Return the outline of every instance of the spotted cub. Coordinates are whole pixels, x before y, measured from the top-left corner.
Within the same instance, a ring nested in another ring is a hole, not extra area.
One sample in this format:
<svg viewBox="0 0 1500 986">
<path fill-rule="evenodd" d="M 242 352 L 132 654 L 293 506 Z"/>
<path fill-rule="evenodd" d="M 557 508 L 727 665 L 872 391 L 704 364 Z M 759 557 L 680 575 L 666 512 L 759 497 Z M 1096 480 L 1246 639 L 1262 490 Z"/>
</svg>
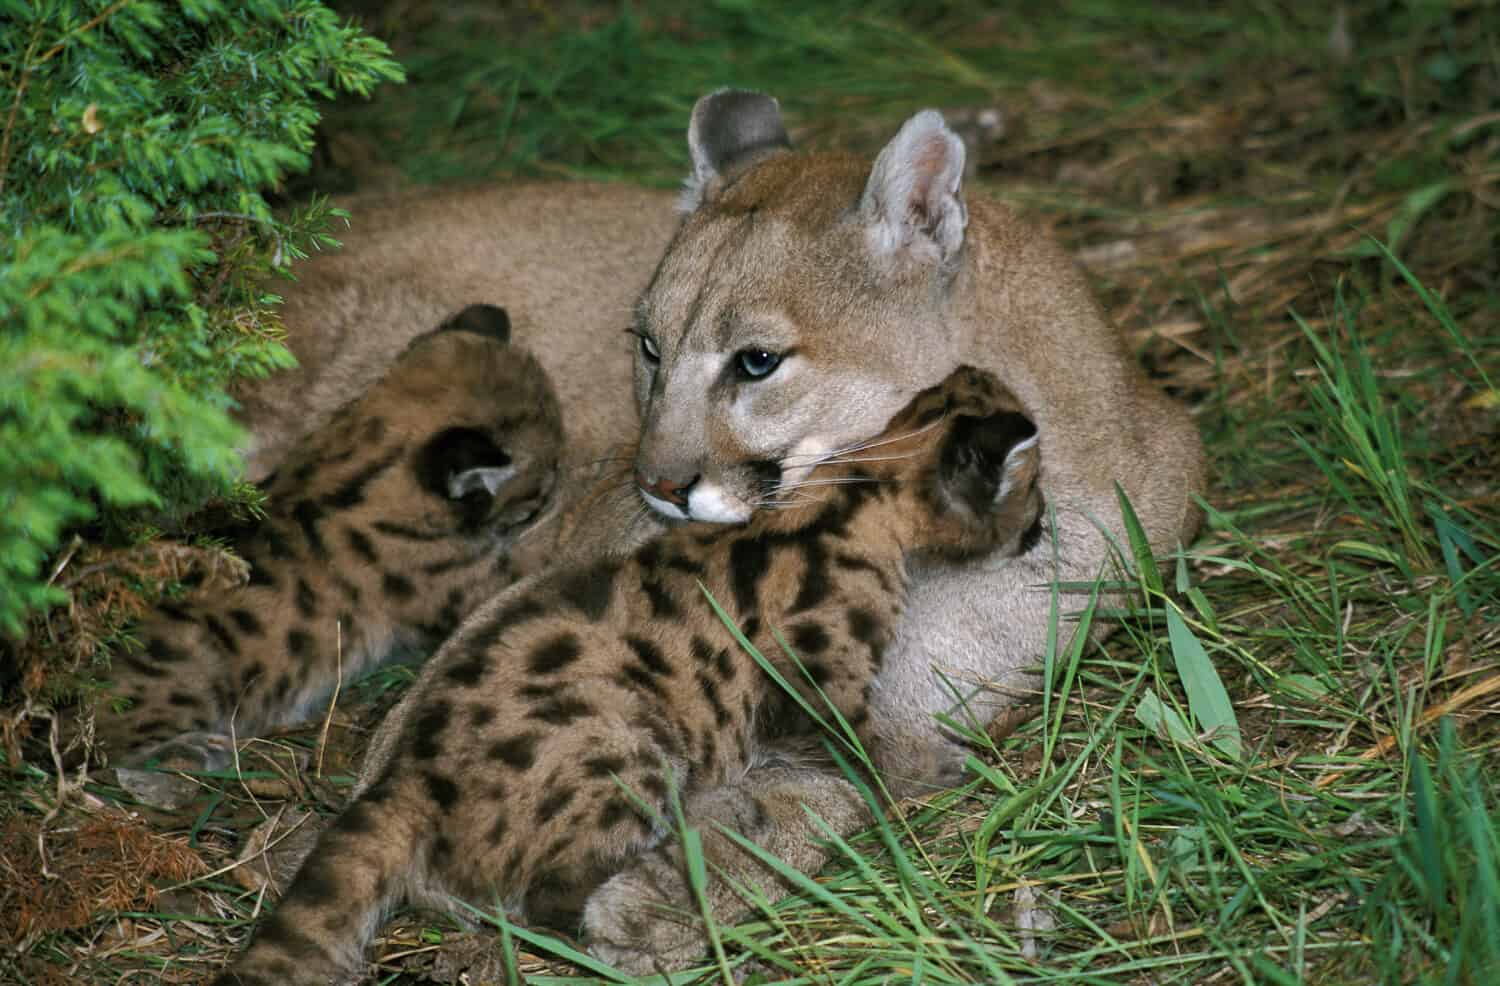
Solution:
<svg viewBox="0 0 1500 986">
<path fill-rule="evenodd" d="M 183 767 L 213 769 L 228 762 L 231 733 L 248 737 L 303 718 L 330 693 L 340 672 L 347 680 L 402 648 L 435 648 L 471 609 L 514 580 L 507 550 L 552 498 L 562 434 L 557 404 L 545 373 L 531 355 L 508 345 L 509 322 L 503 309 L 475 304 L 413 342 L 382 379 L 294 450 L 267 486 L 269 513 L 236 546 L 250 568 L 249 585 L 218 598 L 163 604 L 139 627 L 140 650 L 121 653 L 113 660 L 111 690 L 96 712 L 96 744 L 114 761 L 129 764 L 156 758 Z"/>
<path fill-rule="evenodd" d="M 422 679 L 381 727 L 351 804 L 324 835 L 252 946 L 219 982 L 223 984 L 325 984 L 355 965 L 386 907 L 404 899 L 449 906 L 449 895 L 502 905 L 530 921 L 574 930 L 582 914 L 591 948 L 635 972 L 692 960 L 702 945 L 664 955 L 652 947 L 646 898 L 633 896 L 620 932 L 599 933 L 589 895 L 667 839 L 674 786 L 688 810 L 703 793 L 726 790 L 812 724 L 752 659 L 732 644 L 702 595 L 706 588 L 785 679 L 821 708 L 809 678 L 868 744 L 866 696 L 905 599 L 907 553 L 927 550 L 960 557 L 1017 549 L 1040 516 L 1036 433 L 1013 399 L 990 374 L 966 368 L 916 397 L 877 440 L 820 464 L 781 509 L 766 509 L 741 528 L 693 524 L 670 531 L 626 559 L 552 571 L 499 596 L 468 619 L 424 670 Z M 775 641 L 778 629 L 800 657 L 806 676 Z"/>
</svg>

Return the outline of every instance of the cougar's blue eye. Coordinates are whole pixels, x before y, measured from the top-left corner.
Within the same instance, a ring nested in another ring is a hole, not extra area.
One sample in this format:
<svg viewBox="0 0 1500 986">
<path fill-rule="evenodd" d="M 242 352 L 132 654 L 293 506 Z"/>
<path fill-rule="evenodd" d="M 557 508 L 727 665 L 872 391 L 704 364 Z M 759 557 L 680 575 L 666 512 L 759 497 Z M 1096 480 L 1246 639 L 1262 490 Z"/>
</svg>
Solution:
<svg viewBox="0 0 1500 986">
<path fill-rule="evenodd" d="M 645 335 L 639 335 L 641 355 L 648 363 L 655 364 L 660 362 L 660 353 L 654 341 Z"/>
<path fill-rule="evenodd" d="M 737 353 L 735 359 L 738 370 L 744 377 L 754 380 L 764 378 L 774 371 L 780 364 L 783 357 L 779 354 L 756 349 L 746 349 Z"/>
</svg>

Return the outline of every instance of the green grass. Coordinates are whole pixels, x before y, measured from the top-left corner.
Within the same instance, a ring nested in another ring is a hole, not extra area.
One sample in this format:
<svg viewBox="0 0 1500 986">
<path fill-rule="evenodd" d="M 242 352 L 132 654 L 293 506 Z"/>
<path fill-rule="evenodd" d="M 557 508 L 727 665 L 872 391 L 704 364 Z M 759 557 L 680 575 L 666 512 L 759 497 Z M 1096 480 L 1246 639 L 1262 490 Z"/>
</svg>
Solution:
<svg viewBox="0 0 1500 986">
<path fill-rule="evenodd" d="M 711 983 L 754 959 L 764 979 L 814 983 L 1471 983 L 1500 980 L 1500 871 L 1495 778 L 1500 693 L 1500 229 L 1500 124 L 1493 116 L 1500 32 L 1491 3 L 1349 4 L 1347 57 L 1336 57 L 1331 15 L 1316 5 L 1264 2 L 1200 13 L 1195 4 L 1025 3 L 995 11 L 977 3 L 674 4 L 653 0 L 632 5 L 362 4 L 369 26 L 387 32 L 412 81 L 333 115 L 322 183 L 375 187 L 393 170 L 421 183 L 534 173 L 670 183 L 686 172 L 684 125 L 694 98 L 722 83 L 763 87 L 780 97 L 799 141 L 874 151 L 915 108 L 1001 109 L 1006 133 L 979 148 L 970 194 L 1000 194 L 1043 221 L 1087 261 L 1103 301 L 1148 369 L 1192 407 L 1211 458 L 1204 533 L 1157 571 L 1134 539 L 1119 546 L 1128 611 L 1108 642 L 1049 653 L 1037 717 L 997 745 L 981 739 L 966 786 L 922 804 L 893 804 L 871 791 L 882 822 L 856 839 L 834 841 L 837 860 L 815 879 L 787 872 L 797 892 L 739 926 L 716 929 L 724 953 L 674 982 Z M 0 957 L 0 979 L 83 962 L 79 978 L 190 972 L 219 948 L 162 909 L 135 914 L 136 928 L 163 928 L 177 945 L 89 958 L 86 929 L 39 939 L 27 958 Z M 504 960 L 509 981 L 599 982 L 568 944 L 507 925 L 505 938 L 558 963 Z M 1076 618 L 1102 619 L 1084 586 L 1056 593 L 1060 641 Z M 436 931 L 417 916 L 388 934 L 387 955 L 425 947 Z M 37 776 L 5 779 L 7 801 L 46 803 L 50 788 Z M 410 957 L 390 959 L 380 982 L 419 975 Z M 242 899 L 220 913 L 241 928 L 254 902 Z"/>
</svg>

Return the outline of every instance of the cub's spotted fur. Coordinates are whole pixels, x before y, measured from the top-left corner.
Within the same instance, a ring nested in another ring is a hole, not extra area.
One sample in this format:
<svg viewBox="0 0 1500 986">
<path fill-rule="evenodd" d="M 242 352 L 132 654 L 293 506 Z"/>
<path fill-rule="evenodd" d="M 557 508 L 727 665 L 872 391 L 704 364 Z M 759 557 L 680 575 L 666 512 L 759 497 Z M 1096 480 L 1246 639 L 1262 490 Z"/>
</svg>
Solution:
<svg viewBox="0 0 1500 986">
<path fill-rule="evenodd" d="M 413 342 L 383 378 L 297 447 L 268 485 L 269 513 L 237 547 L 252 569 L 248 585 L 221 598 L 160 606 L 138 631 L 143 648 L 114 657 L 112 697 L 130 700 L 122 712 L 101 701 L 96 718 L 96 741 L 112 759 L 129 762 L 150 758 L 210 769 L 228 762 L 230 728 L 241 738 L 302 717 L 333 688 L 339 666 L 347 678 L 403 647 L 436 647 L 470 610 L 515 579 L 507 551 L 527 523 L 551 501 L 562 434 L 557 405 L 547 378 L 531 355 L 508 345 L 508 320 L 503 309 L 475 304 Z"/>
<path fill-rule="evenodd" d="M 773 755 L 812 725 L 740 649 L 723 645 L 725 632 L 701 596 L 707 586 L 763 654 L 816 705 L 820 702 L 772 636 L 780 628 L 827 698 L 868 743 L 867 693 L 902 608 L 908 551 L 933 551 L 956 557 L 1019 551 L 1040 522 L 1035 428 L 988 373 L 961 368 L 944 383 L 919 394 L 862 453 L 822 464 L 811 476 L 817 493 L 780 510 L 765 510 L 740 529 L 694 525 L 672 530 L 626 559 L 552 571 L 497 598 L 467 620 L 423 672 L 423 678 L 381 728 L 351 805 L 328 830 L 251 948 L 220 983 L 325 984 L 355 964 L 385 907 L 404 898 L 446 905 L 450 894 L 485 903 L 498 900 L 530 920 L 573 930 L 582 914 L 592 948 L 623 968 L 636 971 L 686 962 L 701 950 L 701 938 L 654 934 L 655 905 L 689 907 L 680 886 L 658 877 L 674 783 L 689 812 L 762 824 L 763 803 L 735 804 L 731 790 L 754 768 L 796 772 Z M 851 808 L 837 822 L 846 827 L 859 816 Z"/>
</svg>

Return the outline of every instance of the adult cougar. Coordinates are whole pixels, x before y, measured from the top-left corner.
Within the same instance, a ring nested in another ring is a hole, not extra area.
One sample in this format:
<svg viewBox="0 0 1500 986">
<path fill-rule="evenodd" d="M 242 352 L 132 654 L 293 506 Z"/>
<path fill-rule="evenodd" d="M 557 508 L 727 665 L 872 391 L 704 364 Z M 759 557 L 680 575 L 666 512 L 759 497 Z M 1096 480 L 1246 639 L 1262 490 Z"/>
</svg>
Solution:
<svg viewBox="0 0 1500 986">
<path fill-rule="evenodd" d="M 931 715 L 956 705 L 945 679 L 994 681 L 1002 688 L 968 703 L 980 720 L 1014 700 L 1005 689 L 1030 686 L 1048 637 L 1049 581 L 1094 579 L 1109 555 L 1102 529 L 1121 535 L 1115 483 L 1127 491 L 1154 548 L 1163 553 L 1192 535 L 1199 520 L 1191 498 L 1204 482 L 1199 438 L 1186 412 L 1150 384 L 1097 304 L 1076 264 L 1052 239 L 998 202 L 962 191 L 964 146 L 935 111 L 913 115 L 874 160 L 838 153 L 799 153 L 791 148 L 775 100 L 761 94 L 724 90 L 699 100 L 688 131 L 693 171 L 674 218 L 669 196 L 620 185 L 522 185 L 447 192 L 380 207 L 353 205 L 356 226 L 344 251 L 305 264 L 284 314 L 304 369 L 269 381 L 245 406 L 256 440 L 251 469 L 267 471 L 288 442 L 378 374 L 412 333 L 458 303 L 505 304 L 518 342 L 534 350 L 557 386 L 568 438 L 564 495 L 581 495 L 592 482 L 588 464 L 633 452 L 635 479 L 591 498 L 572 523 L 573 551 L 627 553 L 669 517 L 741 523 L 764 497 L 790 493 L 815 464 L 871 435 L 914 394 L 965 362 L 993 372 L 1015 393 L 1040 431 L 1043 492 L 1056 518 L 1021 558 L 919 564 L 907 611 L 871 699 L 887 772 L 896 782 L 949 779 L 963 751 L 940 735 Z"/>
</svg>

